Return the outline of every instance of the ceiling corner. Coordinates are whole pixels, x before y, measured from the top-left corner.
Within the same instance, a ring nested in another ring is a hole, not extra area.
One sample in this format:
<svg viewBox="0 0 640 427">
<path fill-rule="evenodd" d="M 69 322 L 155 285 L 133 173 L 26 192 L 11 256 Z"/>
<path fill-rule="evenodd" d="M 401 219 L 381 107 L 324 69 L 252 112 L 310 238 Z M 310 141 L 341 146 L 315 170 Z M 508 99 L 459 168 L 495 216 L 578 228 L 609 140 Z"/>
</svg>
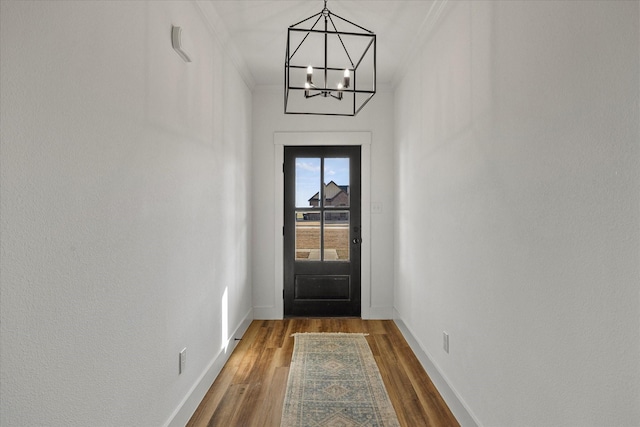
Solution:
<svg viewBox="0 0 640 427">
<path fill-rule="evenodd" d="M 434 0 L 430 7 L 428 12 L 418 30 L 416 36 L 411 44 L 406 50 L 404 55 L 392 78 L 392 86 L 396 87 L 405 75 L 410 61 L 416 56 L 416 52 L 426 41 L 428 39 L 443 16 L 445 11 L 452 2 L 448 0 Z"/>
<path fill-rule="evenodd" d="M 251 92 L 256 86 L 255 79 L 251 72 L 238 48 L 233 41 L 223 21 L 220 17 L 211 0 L 194 0 L 196 7 L 200 12 L 206 24 L 213 36 L 215 41 L 218 43 L 223 52 L 227 54 L 236 68 Z"/>
</svg>

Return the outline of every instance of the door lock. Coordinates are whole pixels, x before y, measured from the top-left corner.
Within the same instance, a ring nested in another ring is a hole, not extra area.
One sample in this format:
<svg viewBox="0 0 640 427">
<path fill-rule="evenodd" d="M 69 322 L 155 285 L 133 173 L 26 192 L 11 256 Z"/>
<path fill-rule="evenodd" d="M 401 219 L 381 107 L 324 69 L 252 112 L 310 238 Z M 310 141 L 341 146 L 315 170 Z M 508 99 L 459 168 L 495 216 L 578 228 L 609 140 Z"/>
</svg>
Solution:
<svg viewBox="0 0 640 427">
<path fill-rule="evenodd" d="M 362 239 L 359 237 L 357 237 L 352 240 L 353 245 L 354 244 L 358 244 L 362 243 Z"/>
</svg>

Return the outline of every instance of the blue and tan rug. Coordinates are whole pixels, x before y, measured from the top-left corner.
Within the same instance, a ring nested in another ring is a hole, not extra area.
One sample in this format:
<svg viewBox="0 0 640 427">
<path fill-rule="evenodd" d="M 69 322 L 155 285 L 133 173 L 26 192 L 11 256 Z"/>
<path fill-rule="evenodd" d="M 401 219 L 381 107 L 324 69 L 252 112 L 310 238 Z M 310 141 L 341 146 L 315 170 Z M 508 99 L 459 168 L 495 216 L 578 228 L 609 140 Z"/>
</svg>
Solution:
<svg viewBox="0 0 640 427">
<path fill-rule="evenodd" d="M 294 335 L 295 342 L 283 410 L 282 427 L 353 427 L 357 426 L 378 427 L 399 427 L 397 416 L 389 399 L 372 353 L 363 334 L 331 333 L 299 333 Z"/>
</svg>

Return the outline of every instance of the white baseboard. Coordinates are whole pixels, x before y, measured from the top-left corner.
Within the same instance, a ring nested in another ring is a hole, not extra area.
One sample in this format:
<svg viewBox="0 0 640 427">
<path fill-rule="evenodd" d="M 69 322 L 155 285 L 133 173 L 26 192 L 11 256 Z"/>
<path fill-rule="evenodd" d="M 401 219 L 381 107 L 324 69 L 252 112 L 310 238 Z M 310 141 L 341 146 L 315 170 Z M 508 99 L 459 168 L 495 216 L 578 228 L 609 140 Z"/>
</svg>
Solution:
<svg viewBox="0 0 640 427">
<path fill-rule="evenodd" d="M 384 320 L 393 319 L 393 315 L 394 311 L 392 307 L 368 307 L 366 314 L 363 306 L 363 319 L 378 320 Z"/>
<path fill-rule="evenodd" d="M 283 320 L 283 315 L 282 311 L 277 308 L 273 306 L 264 306 L 262 307 L 254 307 L 253 310 L 254 319 L 259 320 Z"/>
<path fill-rule="evenodd" d="M 429 376 L 431 380 L 462 427 L 478 427 L 481 425 L 471 412 L 455 390 L 449 384 L 418 341 L 411 332 L 407 325 L 403 322 L 398 313 L 394 309 L 394 321 L 402 333 L 405 339 Z"/>
<path fill-rule="evenodd" d="M 187 423 L 199 405 L 225 364 L 229 358 L 237 343 L 236 338 L 241 338 L 253 320 L 253 310 L 251 309 L 245 316 L 229 339 L 226 346 L 210 363 L 187 394 L 178 407 L 163 426 L 166 427 L 184 427 Z"/>
</svg>

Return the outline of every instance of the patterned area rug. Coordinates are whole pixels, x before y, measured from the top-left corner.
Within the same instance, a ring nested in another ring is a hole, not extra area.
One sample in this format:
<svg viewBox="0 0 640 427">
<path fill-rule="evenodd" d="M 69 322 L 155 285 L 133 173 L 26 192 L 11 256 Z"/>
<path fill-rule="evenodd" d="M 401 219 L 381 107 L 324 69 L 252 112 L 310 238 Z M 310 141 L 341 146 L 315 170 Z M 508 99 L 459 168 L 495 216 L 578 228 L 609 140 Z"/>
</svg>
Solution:
<svg viewBox="0 0 640 427">
<path fill-rule="evenodd" d="M 331 333 L 294 333 L 295 342 L 283 410 L 281 427 L 349 427 L 356 426 L 379 427 L 395 427 L 399 426 L 397 417 L 387 394 L 372 353 L 363 334 Z"/>
</svg>

